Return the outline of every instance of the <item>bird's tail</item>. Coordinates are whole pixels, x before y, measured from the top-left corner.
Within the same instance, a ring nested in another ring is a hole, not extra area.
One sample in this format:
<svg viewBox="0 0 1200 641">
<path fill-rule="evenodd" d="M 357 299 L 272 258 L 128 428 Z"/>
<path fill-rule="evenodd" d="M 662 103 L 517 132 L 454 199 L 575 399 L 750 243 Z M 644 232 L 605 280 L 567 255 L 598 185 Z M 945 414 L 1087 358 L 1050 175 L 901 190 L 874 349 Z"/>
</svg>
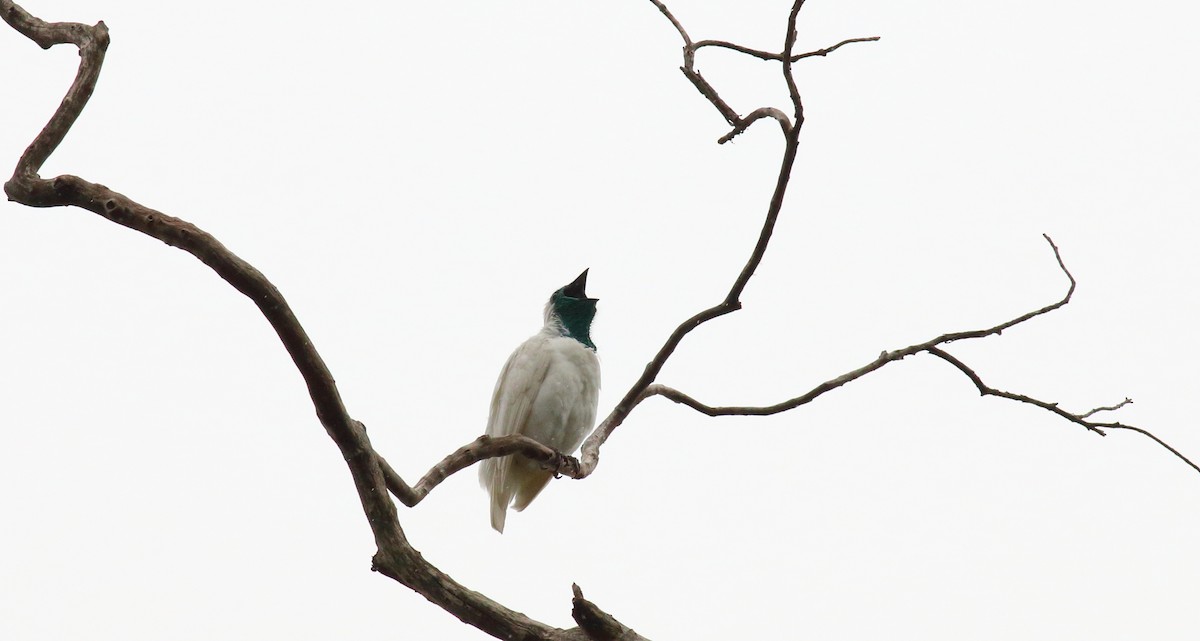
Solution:
<svg viewBox="0 0 1200 641">
<path fill-rule="evenodd" d="M 490 513 L 492 526 L 498 533 L 503 533 L 507 514 L 509 501 L 511 500 L 511 496 L 502 496 L 502 492 L 497 488 L 492 488 L 491 493 L 491 509 Z"/>
<path fill-rule="evenodd" d="M 488 490 L 491 501 L 491 507 L 490 514 L 492 527 L 498 532 L 503 533 L 508 507 L 512 500 L 514 492 L 508 481 L 511 463 L 511 456 L 488 459 L 481 464 L 480 471 L 480 482 Z"/>
</svg>

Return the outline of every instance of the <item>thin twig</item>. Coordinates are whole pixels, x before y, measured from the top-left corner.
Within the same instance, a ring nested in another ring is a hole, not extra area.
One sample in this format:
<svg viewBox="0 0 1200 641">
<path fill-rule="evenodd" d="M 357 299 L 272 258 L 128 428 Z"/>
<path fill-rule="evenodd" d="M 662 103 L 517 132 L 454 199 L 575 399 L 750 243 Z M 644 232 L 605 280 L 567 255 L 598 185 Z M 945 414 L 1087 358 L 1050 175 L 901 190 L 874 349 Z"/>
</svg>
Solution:
<svg viewBox="0 0 1200 641">
<path fill-rule="evenodd" d="M 1132 399 L 1126 397 L 1124 400 L 1114 405 L 1098 407 L 1078 415 L 1081 418 L 1088 418 L 1097 413 L 1105 411 L 1115 411 L 1129 404 L 1133 403 Z"/>
<path fill-rule="evenodd" d="M 818 56 L 823 57 L 847 44 L 866 42 L 873 42 L 881 40 L 879 36 L 865 37 L 847 39 L 829 47 L 813 51 L 792 56 L 791 61 L 795 62 L 805 58 L 814 57 Z"/>
<path fill-rule="evenodd" d="M 1194 462 L 1170 445 L 1152 433 L 1142 428 L 1130 425 L 1115 422 L 1113 423 L 1097 423 L 1097 425 L 1110 429 L 1130 430 L 1141 434 L 1149 438 L 1173 454 L 1195 470 L 1200 473 L 1200 467 Z"/>
</svg>

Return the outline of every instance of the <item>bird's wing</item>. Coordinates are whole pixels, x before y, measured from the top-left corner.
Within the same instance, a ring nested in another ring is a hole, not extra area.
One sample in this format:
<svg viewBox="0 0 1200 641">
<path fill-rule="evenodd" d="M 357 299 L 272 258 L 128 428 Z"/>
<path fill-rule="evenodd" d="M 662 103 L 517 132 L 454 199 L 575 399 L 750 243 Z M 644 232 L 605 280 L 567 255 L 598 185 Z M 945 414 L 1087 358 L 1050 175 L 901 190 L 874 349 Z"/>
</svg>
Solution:
<svg viewBox="0 0 1200 641">
<path fill-rule="evenodd" d="M 546 349 L 546 338 L 540 334 L 529 339 L 516 349 L 505 364 L 495 386 L 486 433 L 490 436 L 502 436 L 523 433 L 534 402 L 544 381 L 551 362 L 551 352 Z"/>
<path fill-rule="evenodd" d="M 530 416 L 535 398 L 546 377 L 551 361 L 551 352 L 545 348 L 546 336 L 538 334 L 526 341 L 513 352 L 503 368 L 496 384 L 490 410 L 486 435 L 496 437 L 523 433 Z M 484 460 L 480 467 L 480 484 L 488 489 L 491 497 L 491 518 L 493 527 L 502 533 L 507 510 L 519 484 L 513 477 L 513 456 L 506 456 Z"/>
</svg>

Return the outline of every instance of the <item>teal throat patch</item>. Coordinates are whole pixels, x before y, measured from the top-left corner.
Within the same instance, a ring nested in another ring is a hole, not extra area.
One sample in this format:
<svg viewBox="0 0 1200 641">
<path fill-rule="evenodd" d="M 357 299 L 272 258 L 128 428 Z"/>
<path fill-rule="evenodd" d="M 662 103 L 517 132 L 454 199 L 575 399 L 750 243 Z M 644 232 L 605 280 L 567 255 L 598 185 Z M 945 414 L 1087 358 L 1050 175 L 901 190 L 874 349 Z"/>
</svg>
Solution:
<svg viewBox="0 0 1200 641">
<path fill-rule="evenodd" d="M 588 348 L 597 350 L 590 337 L 590 327 L 596 312 L 597 299 L 587 298 L 575 298 L 564 294 L 562 289 L 552 295 L 550 301 L 554 316 L 558 319 L 563 335 L 573 338 Z"/>
</svg>

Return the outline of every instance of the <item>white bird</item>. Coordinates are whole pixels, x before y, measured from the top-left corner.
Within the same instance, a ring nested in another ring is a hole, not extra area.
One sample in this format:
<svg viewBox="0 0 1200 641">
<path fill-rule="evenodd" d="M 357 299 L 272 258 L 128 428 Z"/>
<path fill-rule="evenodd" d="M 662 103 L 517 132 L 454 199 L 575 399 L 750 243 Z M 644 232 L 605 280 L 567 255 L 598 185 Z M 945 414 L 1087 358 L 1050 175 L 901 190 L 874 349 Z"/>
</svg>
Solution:
<svg viewBox="0 0 1200 641">
<path fill-rule="evenodd" d="M 595 424 L 600 384 L 600 371 L 595 346 L 590 337 L 590 327 L 596 311 L 597 299 L 588 298 L 585 293 L 587 269 L 574 281 L 553 293 L 544 309 L 544 327 L 515 350 L 504 365 L 494 390 L 486 434 L 493 437 L 522 434 L 565 454 L 572 454 Z M 545 488 L 554 474 L 524 456 L 510 455 L 483 461 L 480 470 L 481 485 L 490 492 L 492 527 L 502 534 L 509 505 L 520 512 Z"/>
</svg>

